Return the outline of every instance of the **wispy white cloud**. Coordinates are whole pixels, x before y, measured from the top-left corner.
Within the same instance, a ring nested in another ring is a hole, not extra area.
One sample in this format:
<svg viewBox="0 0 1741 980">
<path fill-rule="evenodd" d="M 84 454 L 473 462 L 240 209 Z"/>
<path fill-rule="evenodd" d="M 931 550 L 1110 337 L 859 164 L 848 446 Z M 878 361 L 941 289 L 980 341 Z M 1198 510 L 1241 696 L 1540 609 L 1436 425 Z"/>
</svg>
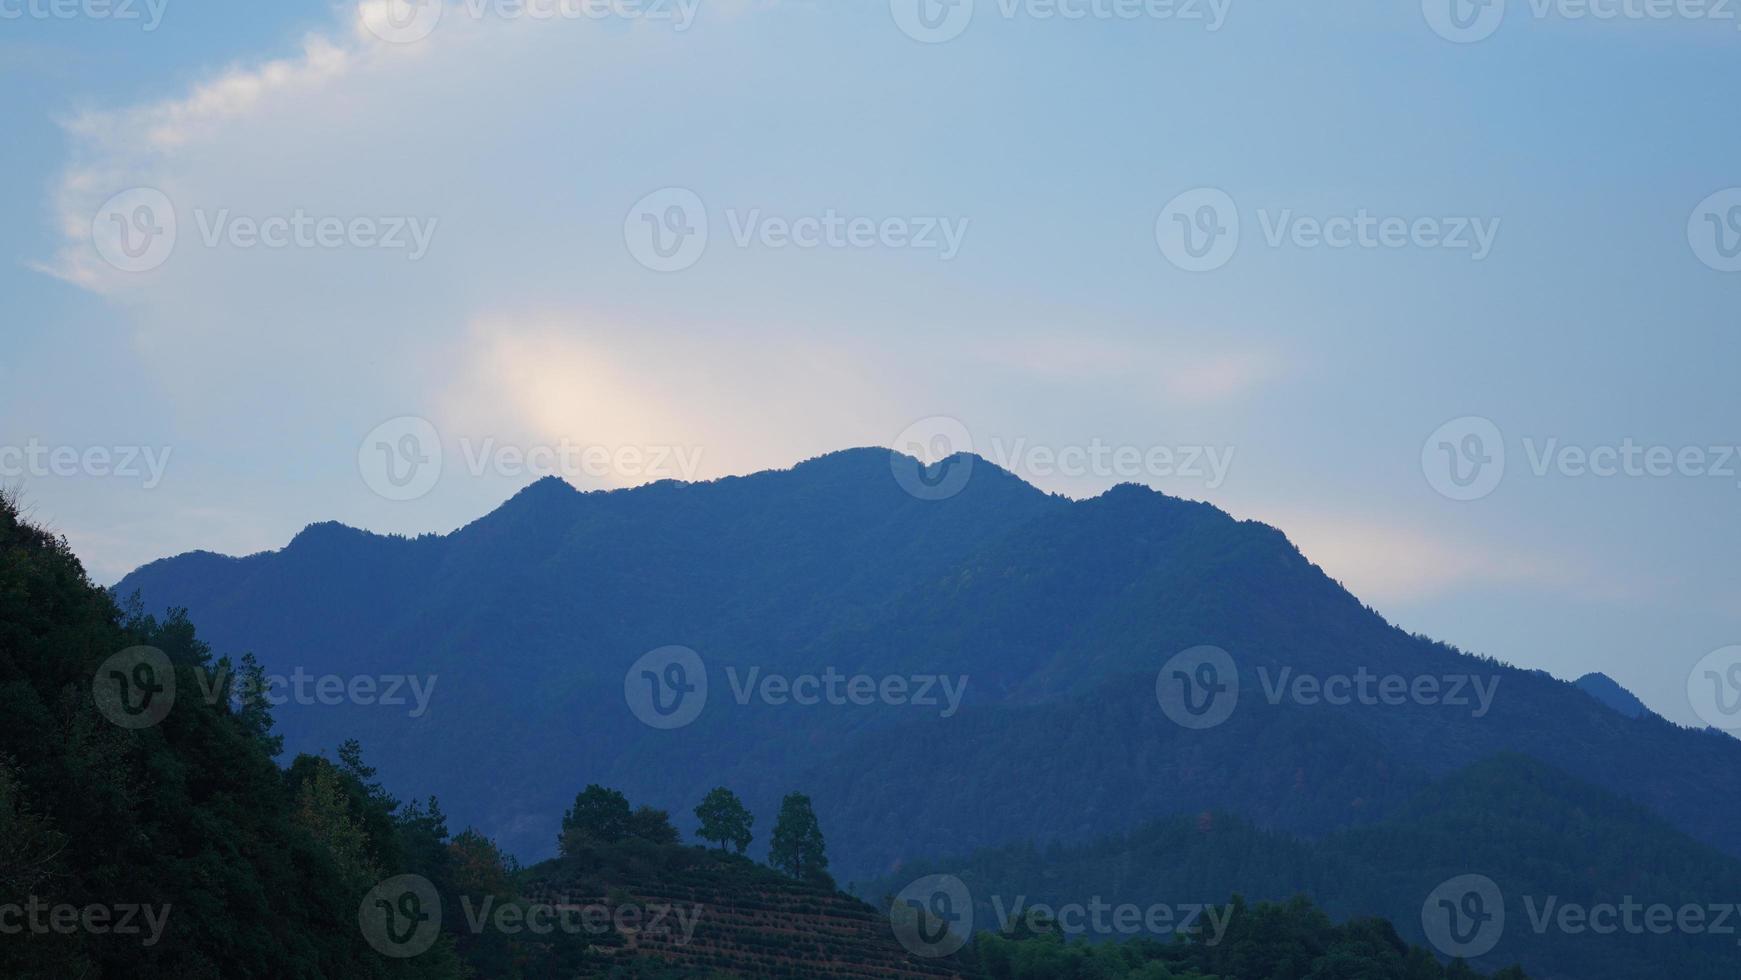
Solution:
<svg viewBox="0 0 1741 980">
<path fill-rule="evenodd" d="M 980 345 L 966 352 L 976 359 L 1019 371 L 1035 378 L 1104 385 L 1108 379 L 1136 380 L 1176 401 L 1215 403 L 1244 396 L 1285 375 L 1287 361 L 1279 347 L 1245 340 L 1207 339 L 1197 337 L 1136 339 L 1100 337 L 1068 329 L 1047 337 L 1008 337 L 993 345 Z"/>
<path fill-rule="evenodd" d="M 1513 542 L 1472 539 L 1447 529 L 1427 528 L 1407 520 L 1359 515 L 1291 511 L 1263 518 L 1281 526 L 1305 555 L 1363 599 L 1378 605 L 1434 598 L 1466 589 L 1511 587 L 1592 598 L 1637 598 L 1640 584 L 1624 581 L 1572 556 L 1548 552 Z"/>
</svg>

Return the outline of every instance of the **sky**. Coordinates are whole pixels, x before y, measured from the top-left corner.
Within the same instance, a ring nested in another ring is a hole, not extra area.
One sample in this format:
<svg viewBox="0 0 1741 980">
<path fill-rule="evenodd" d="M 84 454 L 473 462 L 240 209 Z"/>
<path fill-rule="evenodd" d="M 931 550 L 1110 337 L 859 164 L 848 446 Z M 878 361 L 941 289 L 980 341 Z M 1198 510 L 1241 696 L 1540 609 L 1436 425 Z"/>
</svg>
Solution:
<svg viewBox="0 0 1741 980">
<path fill-rule="evenodd" d="M 99 583 L 189 549 L 242 554 L 281 547 L 307 523 L 332 520 L 387 533 L 445 532 L 471 521 L 547 472 L 587 489 L 751 472 L 854 446 L 972 450 L 1046 489 L 1082 498 L 1134 481 L 1276 525 L 1333 576 L 1402 627 L 1564 678 L 1606 671 L 1671 720 L 1695 724 L 1688 678 L 1741 638 L 1741 316 L 1740 4 L 1615 0 L 1440 0 L 1306 4 L 1227 0 L 482 0 L 242 4 L 205 0 L 0 0 L 0 210 L 0 483 L 20 489 L 33 517 L 66 535 Z"/>
</svg>

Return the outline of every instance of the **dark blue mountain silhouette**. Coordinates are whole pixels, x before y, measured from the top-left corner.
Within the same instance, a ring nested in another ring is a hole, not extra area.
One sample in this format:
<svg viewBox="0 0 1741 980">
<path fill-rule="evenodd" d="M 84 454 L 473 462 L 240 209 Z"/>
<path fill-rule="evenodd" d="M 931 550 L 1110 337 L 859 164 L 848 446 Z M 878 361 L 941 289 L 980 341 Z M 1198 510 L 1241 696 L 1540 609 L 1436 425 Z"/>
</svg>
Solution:
<svg viewBox="0 0 1741 980">
<path fill-rule="evenodd" d="M 833 863 L 842 881 L 882 874 L 914 856 L 963 852 L 1020 839 L 1081 839 L 1214 807 L 1268 828 L 1312 835 L 1381 821 L 1432 780 L 1500 752 L 1515 750 L 1645 806 L 1696 840 L 1741 855 L 1741 742 L 1615 711 L 1568 683 L 1480 658 L 1395 628 L 1308 561 L 1279 530 L 1132 485 L 1081 502 L 1045 494 L 980 458 L 959 495 L 931 502 L 902 491 L 888 450 L 858 448 L 748 477 L 585 494 L 553 479 L 531 485 L 491 514 L 451 534 L 406 540 L 327 524 L 311 526 L 282 550 L 238 559 L 194 553 L 144 566 L 116 587 L 155 608 L 184 605 L 219 652 L 253 650 L 272 673 L 437 676 L 427 715 L 379 705 L 285 705 L 276 711 L 290 750 L 327 748 L 359 736 L 390 786 L 438 794 L 457 827 L 473 823 L 528 859 L 551 852 L 557 816 L 579 786 L 600 781 L 684 817 L 711 785 L 730 784 L 768 820 L 782 794 L 803 787 L 841 844 Z M 726 671 L 798 674 L 832 668 L 842 673 L 967 675 L 965 704 L 952 718 L 919 707 L 738 704 Z M 1496 686 L 1490 711 L 1426 703 L 1329 705 L 1266 695 L 1279 681 L 1365 674 L 1406 678 L 1473 676 Z M 1227 723 L 1199 732 L 1176 725 L 1157 704 L 1156 673 L 1175 653 L 1204 643 L 1228 650 L 1239 670 L 1241 701 Z M 655 731 L 625 704 L 624 673 L 646 652 L 675 643 L 695 649 L 708 665 L 708 706 L 687 728 Z"/>
</svg>

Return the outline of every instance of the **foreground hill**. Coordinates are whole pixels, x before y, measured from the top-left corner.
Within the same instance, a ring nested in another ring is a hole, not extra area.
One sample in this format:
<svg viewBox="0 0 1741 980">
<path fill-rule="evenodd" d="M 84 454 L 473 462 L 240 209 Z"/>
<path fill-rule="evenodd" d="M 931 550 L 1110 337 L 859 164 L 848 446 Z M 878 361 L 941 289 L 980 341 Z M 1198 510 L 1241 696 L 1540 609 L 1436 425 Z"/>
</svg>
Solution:
<svg viewBox="0 0 1741 980">
<path fill-rule="evenodd" d="M 1225 809 L 1270 829 L 1317 834 L 1379 821 L 1437 777 L 1511 749 L 1648 807 L 1672 827 L 1732 855 L 1741 854 L 1741 742 L 1677 727 L 1651 715 L 1628 719 L 1569 684 L 1479 658 L 1394 628 L 1312 565 L 1278 530 L 1132 485 L 1080 503 L 1046 495 L 980 459 L 962 493 L 939 502 L 910 497 L 893 478 L 888 450 L 854 450 L 750 477 L 585 494 L 546 479 L 453 535 L 406 540 L 319 524 L 279 551 L 243 558 L 195 554 L 147 565 L 118 585 L 153 609 L 185 605 L 220 650 L 254 650 L 269 672 L 349 677 L 409 674 L 436 683 L 423 713 L 375 704 L 284 704 L 278 714 L 290 748 L 327 749 L 354 733 L 371 745 L 389 785 L 436 790 L 456 818 L 492 833 L 518 855 L 547 855 L 565 792 L 583 782 L 606 782 L 679 815 L 713 783 L 730 782 L 760 814 L 794 786 L 806 786 L 842 842 L 834 863 L 845 881 L 886 874 L 903 860 L 1031 838 L 1046 841 L 1131 829 L 1160 815 Z M 1156 675 L 1172 655 L 1205 643 L 1228 651 L 1242 692 L 1227 722 L 1201 730 L 1179 726 L 1156 702 Z M 697 651 L 710 688 L 694 722 L 664 731 L 640 721 L 624 698 L 639 657 L 674 643 Z M 933 703 L 793 704 L 790 681 L 830 671 L 917 688 L 917 675 L 931 676 Z M 1436 697 L 1336 704 L 1299 696 L 1294 685 L 1362 674 L 1433 685 Z M 938 696 L 937 676 L 963 687 L 958 707 Z M 781 685 L 773 698 L 757 685 L 771 673 Z"/>
</svg>

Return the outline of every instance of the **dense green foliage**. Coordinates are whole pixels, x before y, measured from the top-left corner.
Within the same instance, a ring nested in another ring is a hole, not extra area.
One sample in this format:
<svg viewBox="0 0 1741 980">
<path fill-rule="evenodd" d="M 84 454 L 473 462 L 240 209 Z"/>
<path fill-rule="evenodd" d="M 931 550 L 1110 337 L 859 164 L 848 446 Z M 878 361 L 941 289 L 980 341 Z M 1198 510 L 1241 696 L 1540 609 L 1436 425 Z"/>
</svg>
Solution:
<svg viewBox="0 0 1741 980">
<path fill-rule="evenodd" d="M 253 662 L 215 659 L 179 611 L 161 621 L 118 605 L 89 581 L 65 542 L 24 522 L 12 499 L 0 494 L 0 928 L 0 976 L 29 980 L 77 977 L 272 978 L 411 978 L 603 976 L 658 978 L 703 976 L 650 963 L 617 963 L 597 950 L 623 942 L 617 933 L 548 939 L 472 927 L 467 912 L 488 898 L 521 906 L 517 864 L 488 839 L 470 830 L 452 838 L 437 801 L 401 803 L 385 791 L 354 740 L 339 746 L 336 760 L 301 754 L 282 769 L 272 759 L 280 750 Z M 441 899 L 442 919 L 436 941 L 415 956 L 388 957 L 371 947 L 359 925 L 360 901 L 381 880 L 406 873 L 427 878 Z M 111 723 L 93 697 L 93 679 L 111 654 L 140 645 L 164 651 L 175 673 L 176 701 L 160 722 L 133 730 Z M 678 837 L 664 813 L 645 807 L 630 811 L 622 804 L 618 840 L 651 847 L 674 846 Z M 583 823 L 598 814 L 577 804 Z M 139 931 L 123 931 L 125 915 Z"/>
<path fill-rule="evenodd" d="M 1304 898 L 1252 906 L 1236 896 L 1230 906 L 1229 929 L 1216 945 L 1139 939 L 1123 943 L 1070 941 L 1042 918 L 1006 933 L 982 932 L 958 957 L 964 971 L 991 980 L 1240 980 L 1473 980 L 1479 975 L 1460 961 L 1445 967 L 1427 949 L 1407 944 L 1385 920 L 1370 918 L 1336 924 Z M 1515 967 L 1493 974 L 1494 980 L 1527 980 L 1527 975 Z"/>
<path fill-rule="evenodd" d="M 1611 934 L 1535 927 L 1549 901 L 1587 907 L 1633 899 L 1672 907 L 1728 905 L 1741 890 L 1741 862 L 1673 831 L 1644 809 L 1525 757 L 1503 754 L 1436 782 L 1376 824 L 1309 839 L 1259 828 L 1239 817 L 1218 813 L 1163 819 L 1131 832 L 1066 846 L 1011 845 L 988 849 L 957 860 L 916 865 L 858 890 L 867 897 L 896 892 L 915 876 L 934 872 L 956 874 L 974 895 L 976 922 L 997 922 L 997 902 L 1062 903 L 1098 897 L 1110 903 L 1212 903 L 1233 892 L 1279 902 L 1302 892 L 1337 917 L 1382 916 L 1412 942 L 1427 942 L 1421 926 L 1422 906 L 1436 885 L 1459 875 L 1478 873 L 1493 877 L 1506 899 L 1504 931 L 1494 951 L 1475 962 L 1490 971 L 1517 962 L 1539 976 L 1651 976 L 1728 980 L 1736 975 L 1734 936 L 1673 931 Z"/>
<path fill-rule="evenodd" d="M 233 701 L 228 681 L 207 701 L 201 687 L 236 665 L 214 658 L 182 614 L 161 620 L 119 606 L 90 583 L 65 542 L 22 521 L 12 500 L 0 501 L 0 884 L 0 905 L 42 905 L 69 909 L 142 907 L 134 916 L 140 933 L 120 933 L 126 911 L 110 911 L 109 931 L 54 928 L 51 917 L 0 943 L 0 975 L 15 977 L 433 977 L 458 976 L 458 959 L 441 947 L 414 961 L 385 961 L 370 950 L 356 928 L 357 902 L 376 874 L 412 870 L 441 875 L 429 861 L 443 853 L 441 816 L 429 808 L 401 807 L 372 784 L 353 749 L 338 764 L 307 757 L 282 770 L 271 759 L 277 747 L 257 700 Z M 175 673 L 178 701 L 160 724 L 127 730 L 104 718 L 93 698 L 93 678 L 110 655 L 140 645 L 164 651 Z M 143 928 L 147 909 L 162 917 L 158 936 Z"/>
<path fill-rule="evenodd" d="M 753 839 L 752 830 L 754 818 L 736 794 L 724 787 L 715 787 L 694 810 L 699 826 L 697 836 L 701 839 L 717 843 L 723 850 L 728 844 L 735 848 L 736 853 L 743 854 Z"/>
<path fill-rule="evenodd" d="M 790 793 L 783 799 L 772 835 L 769 860 L 772 866 L 798 879 L 826 879 L 828 863 L 824 838 L 809 796 L 801 793 Z"/>
</svg>

